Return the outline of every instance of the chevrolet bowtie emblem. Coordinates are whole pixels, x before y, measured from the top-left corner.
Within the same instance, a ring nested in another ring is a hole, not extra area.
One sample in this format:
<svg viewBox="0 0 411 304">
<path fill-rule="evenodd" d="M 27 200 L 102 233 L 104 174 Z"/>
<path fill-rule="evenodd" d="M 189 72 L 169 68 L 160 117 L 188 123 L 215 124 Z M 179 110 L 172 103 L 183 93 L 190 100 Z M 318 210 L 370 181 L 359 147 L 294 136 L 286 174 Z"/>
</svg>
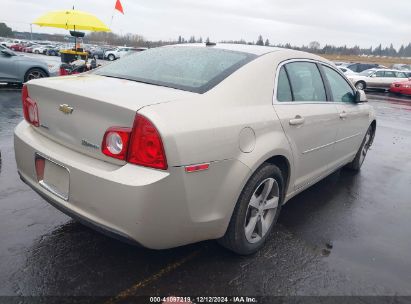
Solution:
<svg viewBox="0 0 411 304">
<path fill-rule="evenodd" d="M 65 104 L 61 104 L 59 107 L 59 110 L 65 114 L 71 114 L 73 112 L 74 108 L 69 106 L 70 105 Z"/>
</svg>

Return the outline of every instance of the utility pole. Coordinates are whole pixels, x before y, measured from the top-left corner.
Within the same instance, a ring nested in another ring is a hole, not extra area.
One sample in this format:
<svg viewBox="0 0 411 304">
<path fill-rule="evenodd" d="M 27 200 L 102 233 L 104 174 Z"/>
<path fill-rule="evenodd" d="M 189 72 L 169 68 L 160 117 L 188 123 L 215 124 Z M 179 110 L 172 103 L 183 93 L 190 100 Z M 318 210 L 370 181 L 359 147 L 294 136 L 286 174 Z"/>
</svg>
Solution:
<svg viewBox="0 0 411 304">
<path fill-rule="evenodd" d="M 32 33 L 32 23 L 30 23 L 31 36 L 29 37 L 31 37 L 30 40 L 32 41 L 33 40 Z"/>
</svg>

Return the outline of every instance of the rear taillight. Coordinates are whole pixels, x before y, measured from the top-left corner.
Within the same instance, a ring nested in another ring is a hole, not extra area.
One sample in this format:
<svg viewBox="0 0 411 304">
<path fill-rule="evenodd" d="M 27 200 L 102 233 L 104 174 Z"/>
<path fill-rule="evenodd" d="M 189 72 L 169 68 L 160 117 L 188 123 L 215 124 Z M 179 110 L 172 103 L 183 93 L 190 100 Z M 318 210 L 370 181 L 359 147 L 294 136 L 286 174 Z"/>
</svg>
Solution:
<svg viewBox="0 0 411 304">
<path fill-rule="evenodd" d="M 102 152 L 107 156 L 123 160 L 138 165 L 165 170 L 167 169 L 167 162 L 161 137 L 158 131 L 151 121 L 141 115 L 137 114 L 135 118 L 133 128 L 110 127 L 105 133 L 102 144 Z"/>
<path fill-rule="evenodd" d="M 131 130 L 130 128 L 114 127 L 110 127 L 105 133 L 102 144 L 102 151 L 105 155 L 122 160 L 126 160 L 127 156 L 128 147 Z"/>
<path fill-rule="evenodd" d="M 134 164 L 165 170 L 167 169 L 167 162 L 161 137 L 158 131 L 151 121 L 142 115 L 136 114 L 130 141 L 127 161 Z"/>
<path fill-rule="evenodd" d="M 23 112 L 25 120 L 34 126 L 39 127 L 39 119 L 37 103 L 30 98 L 28 94 L 28 90 L 26 85 L 24 85 L 22 91 L 22 100 Z"/>
</svg>

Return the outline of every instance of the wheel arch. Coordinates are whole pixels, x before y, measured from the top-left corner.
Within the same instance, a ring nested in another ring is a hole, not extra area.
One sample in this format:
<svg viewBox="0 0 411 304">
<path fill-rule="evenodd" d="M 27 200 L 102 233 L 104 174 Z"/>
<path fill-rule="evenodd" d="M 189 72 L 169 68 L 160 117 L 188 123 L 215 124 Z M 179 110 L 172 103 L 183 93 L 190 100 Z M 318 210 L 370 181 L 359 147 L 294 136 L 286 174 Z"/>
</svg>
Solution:
<svg viewBox="0 0 411 304">
<path fill-rule="evenodd" d="M 287 192 L 289 186 L 290 178 L 291 173 L 290 175 L 291 166 L 289 160 L 283 155 L 276 155 L 271 157 L 264 161 L 264 163 L 268 163 L 276 165 L 280 170 L 283 176 L 284 182 L 285 182 L 284 189 L 284 197 Z"/>
<path fill-rule="evenodd" d="M 371 122 L 370 126 L 372 127 L 373 131 L 372 133 L 371 144 L 373 143 L 375 137 L 377 124 L 376 120 L 375 119 Z"/>
<path fill-rule="evenodd" d="M 22 82 L 24 82 L 26 78 L 27 73 L 31 70 L 33 69 L 37 69 L 42 70 L 45 74 L 46 72 L 47 77 L 51 77 L 50 76 L 49 70 L 48 72 L 44 67 L 40 66 L 30 66 L 26 68 L 23 74 L 23 77 Z"/>
<path fill-rule="evenodd" d="M 280 170 L 283 176 L 284 182 L 285 183 L 284 188 L 284 195 L 285 197 L 289 188 L 290 182 L 292 175 L 292 162 L 291 164 L 292 159 L 290 159 L 291 155 L 286 156 L 286 153 L 281 153 L 281 151 L 275 151 L 275 153 L 263 156 L 254 166 L 250 167 L 251 171 L 243 186 L 246 184 L 253 174 L 255 174 L 263 164 L 268 163 L 276 165 Z"/>
</svg>

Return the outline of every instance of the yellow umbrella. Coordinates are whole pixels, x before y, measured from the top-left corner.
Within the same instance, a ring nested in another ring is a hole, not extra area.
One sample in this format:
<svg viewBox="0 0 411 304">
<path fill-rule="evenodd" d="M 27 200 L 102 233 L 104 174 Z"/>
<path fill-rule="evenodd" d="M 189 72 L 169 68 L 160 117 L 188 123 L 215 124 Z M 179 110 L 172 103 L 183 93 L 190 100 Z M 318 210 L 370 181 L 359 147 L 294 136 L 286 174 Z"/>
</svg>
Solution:
<svg viewBox="0 0 411 304">
<path fill-rule="evenodd" d="M 104 23 L 95 16 L 91 14 L 82 11 L 74 10 L 61 10 L 59 11 L 52 11 L 36 19 L 33 23 L 41 26 L 58 28 L 62 28 L 68 30 L 81 30 L 98 31 L 107 32 L 111 31 Z"/>
</svg>

